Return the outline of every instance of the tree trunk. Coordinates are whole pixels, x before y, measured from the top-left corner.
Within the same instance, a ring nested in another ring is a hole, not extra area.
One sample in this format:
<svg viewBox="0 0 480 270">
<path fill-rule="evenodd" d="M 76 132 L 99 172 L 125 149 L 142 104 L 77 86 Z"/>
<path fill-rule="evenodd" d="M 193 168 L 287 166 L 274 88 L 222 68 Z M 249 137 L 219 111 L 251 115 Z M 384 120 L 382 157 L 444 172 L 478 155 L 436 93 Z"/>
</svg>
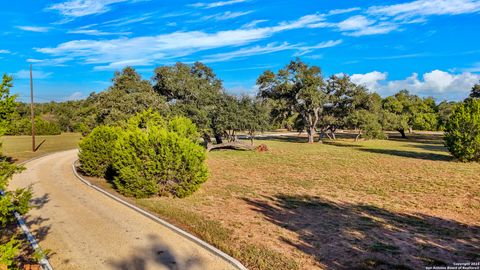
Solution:
<svg viewBox="0 0 480 270">
<path fill-rule="evenodd" d="M 318 139 L 318 143 L 323 143 L 323 141 L 322 141 L 324 134 L 323 136 L 323 132 L 320 132 L 319 135 Z"/>
<path fill-rule="evenodd" d="M 362 132 L 359 128 L 357 136 L 355 137 L 355 141 L 356 143 L 362 134 Z"/>
<path fill-rule="evenodd" d="M 315 129 L 314 127 L 309 127 L 307 131 L 308 137 L 308 143 L 314 143 L 314 139 Z"/>
<path fill-rule="evenodd" d="M 214 136 L 217 144 L 222 144 L 223 142 L 223 140 L 222 135 L 218 134 L 215 134 Z"/>
<path fill-rule="evenodd" d="M 331 131 L 331 135 L 332 133 L 333 140 L 336 140 L 336 136 L 335 133 L 337 128 L 335 127 L 334 127 L 330 129 Z"/>
<path fill-rule="evenodd" d="M 398 131 L 401 135 L 402 138 L 407 138 L 405 134 L 405 130 L 403 129 L 398 129 Z"/>
<path fill-rule="evenodd" d="M 409 134 L 413 133 L 413 128 L 411 127 L 409 127 Z"/>
<path fill-rule="evenodd" d="M 210 135 L 206 134 L 204 134 L 203 137 L 204 143 L 204 147 L 207 148 L 208 148 L 208 145 L 211 144 L 211 140 Z"/>
</svg>

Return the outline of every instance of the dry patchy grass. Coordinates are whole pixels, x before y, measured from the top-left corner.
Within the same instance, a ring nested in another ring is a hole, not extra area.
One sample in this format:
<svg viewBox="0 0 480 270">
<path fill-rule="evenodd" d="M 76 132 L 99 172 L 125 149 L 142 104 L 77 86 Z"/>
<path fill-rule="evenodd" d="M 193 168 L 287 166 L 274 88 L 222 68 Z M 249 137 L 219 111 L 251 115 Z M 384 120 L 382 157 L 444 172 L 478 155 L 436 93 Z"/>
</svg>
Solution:
<svg viewBox="0 0 480 270">
<path fill-rule="evenodd" d="M 320 144 L 306 144 L 303 138 L 271 138 L 260 142 L 267 144 L 270 151 L 266 153 L 231 151 L 210 152 L 208 156 L 209 179 L 196 194 L 184 199 L 160 198 L 137 200 L 137 203 L 200 236 L 238 258 L 251 269 L 309 269 L 313 268 L 336 269 L 419 269 L 427 265 L 478 260 L 480 252 L 480 164 L 459 163 L 452 159 L 443 146 L 440 135 L 422 134 L 403 140 L 393 136 L 387 141 L 368 141 L 354 142 L 350 139 L 341 139 Z"/>
</svg>

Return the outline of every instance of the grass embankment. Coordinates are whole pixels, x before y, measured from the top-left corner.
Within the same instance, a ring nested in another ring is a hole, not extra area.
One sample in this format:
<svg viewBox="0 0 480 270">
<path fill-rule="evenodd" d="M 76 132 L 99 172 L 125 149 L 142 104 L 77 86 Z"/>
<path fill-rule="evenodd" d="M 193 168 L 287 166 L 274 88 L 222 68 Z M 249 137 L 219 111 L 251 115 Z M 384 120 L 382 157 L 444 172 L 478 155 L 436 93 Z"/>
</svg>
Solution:
<svg viewBox="0 0 480 270">
<path fill-rule="evenodd" d="M 5 156 L 12 157 L 16 163 L 20 162 L 39 156 L 54 152 L 78 148 L 78 143 L 82 135 L 78 133 L 64 133 L 60 135 L 42 136 L 36 136 L 37 151 L 33 152 L 32 149 L 31 136 L 2 136 L 0 140 L 3 144 L 2 149 Z"/>
<path fill-rule="evenodd" d="M 425 265 L 440 265 L 463 261 L 478 261 L 480 252 L 480 165 L 454 162 L 443 146 L 440 134 L 412 135 L 407 141 L 394 137 L 387 141 L 367 141 L 355 142 L 351 139 L 341 139 L 320 144 L 305 144 L 305 138 L 280 138 L 260 141 L 267 144 L 270 150 L 266 153 L 227 151 L 210 152 L 208 156 L 210 178 L 197 193 L 185 199 L 165 198 L 141 199 L 137 203 L 210 242 L 236 257 L 251 269 L 310 269 L 315 267 L 327 269 L 423 269 Z"/>
</svg>

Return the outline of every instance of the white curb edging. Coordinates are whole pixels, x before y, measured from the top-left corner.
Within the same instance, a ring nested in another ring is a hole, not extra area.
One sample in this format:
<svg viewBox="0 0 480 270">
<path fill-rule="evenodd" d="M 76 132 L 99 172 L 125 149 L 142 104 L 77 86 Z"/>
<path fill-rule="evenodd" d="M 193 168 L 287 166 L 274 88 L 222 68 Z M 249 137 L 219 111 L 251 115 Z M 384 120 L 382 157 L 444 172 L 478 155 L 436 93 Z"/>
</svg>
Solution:
<svg viewBox="0 0 480 270">
<path fill-rule="evenodd" d="M 18 223 L 26 236 L 32 247 L 37 251 L 41 251 L 41 249 L 36 240 L 31 233 L 26 225 L 24 220 L 20 214 L 15 211 L 14 214 L 16 218 Z M 39 260 L 39 263 L 44 270 L 53 270 L 53 269 L 48 260 L 45 256 L 41 256 L 43 257 Z"/>
<path fill-rule="evenodd" d="M 14 215 L 19 225 L 30 244 L 35 251 L 41 251 L 41 249 L 36 240 L 29 230 L 23 218 L 22 217 L 18 212 L 14 211 Z M 53 270 L 53 269 L 48 260 L 44 255 L 38 262 L 44 270 Z M 4 191 L 0 190 L 0 196 L 4 196 L 5 195 Z"/>
<path fill-rule="evenodd" d="M 75 163 L 79 160 L 75 160 L 72 164 L 72 169 L 75 176 L 81 181 L 88 186 L 118 202 L 149 218 L 158 223 L 164 226 L 178 234 L 198 244 L 212 253 L 220 257 L 227 262 L 233 266 L 240 270 L 249 270 L 237 260 L 225 253 L 195 236 L 173 225 L 162 219 L 114 195 L 92 184 L 87 180 L 80 176 L 76 169 Z"/>
</svg>

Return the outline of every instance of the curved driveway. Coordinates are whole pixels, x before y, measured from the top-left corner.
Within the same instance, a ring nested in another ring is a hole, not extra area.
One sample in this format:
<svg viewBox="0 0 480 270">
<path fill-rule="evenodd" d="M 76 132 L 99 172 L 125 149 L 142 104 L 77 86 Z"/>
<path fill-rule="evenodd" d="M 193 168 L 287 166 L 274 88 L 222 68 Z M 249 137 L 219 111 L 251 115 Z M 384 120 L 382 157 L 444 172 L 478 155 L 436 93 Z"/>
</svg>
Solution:
<svg viewBox="0 0 480 270">
<path fill-rule="evenodd" d="M 77 150 L 73 150 L 49 155 L 30 162 L 26 164 L 27 170 L 15 176 L 11 184 L 11 188 L 24 187 L 32 184 L 34 195 L 33 203 L 37 206 L 29 212 L 26 218 L 27 224 L 43 249 L 49 249 L 52 253 L 49 260 L 55 269 L 128 269 L 136 270 L 153 269 L 234 269 L 231 265 L 193 242 L 184 238 L 165 227 L 96 191 L 79 181 L 72 172 L 71 164 L 77 157 Z"/>
</svg>

